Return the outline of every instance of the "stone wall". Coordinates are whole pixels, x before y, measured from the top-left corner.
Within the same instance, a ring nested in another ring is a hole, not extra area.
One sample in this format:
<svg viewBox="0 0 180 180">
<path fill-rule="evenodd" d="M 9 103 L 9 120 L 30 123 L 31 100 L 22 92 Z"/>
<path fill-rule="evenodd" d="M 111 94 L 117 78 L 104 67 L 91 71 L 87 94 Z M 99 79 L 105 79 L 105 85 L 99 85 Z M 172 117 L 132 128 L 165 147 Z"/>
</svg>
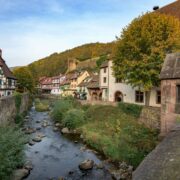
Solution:
<svg viewBox="0 0 180 180">
<path fill-rule="evenodd" d="M 145 107 L 147 106 L 143 107 L 139 120 L 139 122 L 143 124 L 147 127 L 153 129 L 160 129 L 160 122 L 161 116 L 160 118 L 161 113 L 160 112 L 160 108 L 156 107 Z"/>
<path fill-rule="evenodd" d="M 178 111 L 180 110 L 180 106 L 178 103 L 177 105 L 176 98 L 177 100 L 176 86 L 180 84 L 180 80 L 162 80 L 161 83 L 161 105 L 162 103 L 161 110 L 161 135 L 163 136 L 169 132 L 172 129 L 176 126 L 176 121 L 179 113 Z"/>
<path fill-rule="evenodd" d="M 0 125 L 8 124 L 9 123 L 14 122 L 14 117 L 16 116 L 17 110 L 15 103 L 15 97 L 13 96 L 7 96 L 9 97 L 4 97 L 0 99 Z M 20 113 L 24 113 L 23 112 L 28 110 L 29 106 L 30 98 L 29 100 L 29 95 L 27 94 L 23 94 L 21 99 Z"/>
</svg>

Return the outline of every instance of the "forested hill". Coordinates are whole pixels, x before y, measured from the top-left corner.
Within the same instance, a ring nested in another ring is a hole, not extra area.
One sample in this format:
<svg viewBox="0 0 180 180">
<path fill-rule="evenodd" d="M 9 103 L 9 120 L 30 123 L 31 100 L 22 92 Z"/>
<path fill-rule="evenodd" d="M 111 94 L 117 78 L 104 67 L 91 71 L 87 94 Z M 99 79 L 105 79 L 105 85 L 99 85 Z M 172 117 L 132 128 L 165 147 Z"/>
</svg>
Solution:
<svg viewBox="0 0 180 180">
<path fill-rule="evenodd" d="M 68 50 L 65 51 L 61 53 L 55 53 L 49 56 L 39 60 L 32 63 L 27 66 L 30 71 L 31 71 L 33 76 L 36 78 L 38 78 L 42 76 L 52 76 L 57 75 L 61 73 L 65 73 L 67 69 L 68 59 L 69 58 L 75 58 L 79 61 L 81 62 L 95 57 L 101 57 L 107 55 L 107 54 L 111 54 L 114 46 L 114 42 L 110 42 L 112 43 L 95 43 L 87 44 Z"/>
</svg>

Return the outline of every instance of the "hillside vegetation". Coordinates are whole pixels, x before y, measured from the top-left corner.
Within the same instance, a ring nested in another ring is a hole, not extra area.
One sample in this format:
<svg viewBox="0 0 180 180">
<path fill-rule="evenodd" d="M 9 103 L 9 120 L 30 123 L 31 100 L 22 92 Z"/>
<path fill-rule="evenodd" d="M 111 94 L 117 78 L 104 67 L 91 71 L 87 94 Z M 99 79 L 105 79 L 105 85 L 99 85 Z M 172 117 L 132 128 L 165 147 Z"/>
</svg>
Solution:
<svg viewBox="0 0 180 180">
<path fill-rule="evenodd" d="M 69 58 L 75 58 L 80 62 L 82 62 L 93 58 L 98 57 L 104 56 L 108 54 L 111 54 L 114 46 L 114 45 L 113 41 L 112 43 L 95 43 L 87 44 L 74 48 L 70 50 L 67 50 L 61 53 L 55 53 L 47 57 L 34 62 L 27 66 L 28 68 L 32 73 L 32 74 L 36 79 L 42 76 L 52 76 L 56 75 L 60 73 L 64 73 L 67 71 L 68 59 Z M 85 64 L 84 66 L 87 68 Z"/>
</svg>

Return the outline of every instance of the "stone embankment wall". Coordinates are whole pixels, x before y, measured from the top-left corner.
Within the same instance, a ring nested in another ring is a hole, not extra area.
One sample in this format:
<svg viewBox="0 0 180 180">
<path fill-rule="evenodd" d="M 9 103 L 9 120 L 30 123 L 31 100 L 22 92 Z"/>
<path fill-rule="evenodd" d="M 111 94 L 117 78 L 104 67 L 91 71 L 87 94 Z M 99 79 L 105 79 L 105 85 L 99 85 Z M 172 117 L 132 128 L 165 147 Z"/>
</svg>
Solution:
<svg viewBox="0 0 180 180">
<path fill-rule="evenodd" d="M 7 97 L 4 97 L 0 99 L 0 125 L 8 124 L 9 123 L 14 122 L 14 117 L 15 117 L 17 113 L 16 100 L 15 96 L 11 96 Z M 28 110 L 30 103 L 30 99 L 28 94 L 23 94 L 21 98 L 21 103 L 19 111 L 21 111 L 18 113 L 22 113 Z"/>
<path fill-rule="evenodd" d="M 156 107 L 148 107 L 144 106 L 141 113 L 139 120 L 139 122 L 143 124 L 147 127 L 153 129 L 158 129 L 159 131 L 160 127 L 160 122 L 161 116 L 160 118 L 161 113 L 160 112 L 160 108 Z"/>
</svg>

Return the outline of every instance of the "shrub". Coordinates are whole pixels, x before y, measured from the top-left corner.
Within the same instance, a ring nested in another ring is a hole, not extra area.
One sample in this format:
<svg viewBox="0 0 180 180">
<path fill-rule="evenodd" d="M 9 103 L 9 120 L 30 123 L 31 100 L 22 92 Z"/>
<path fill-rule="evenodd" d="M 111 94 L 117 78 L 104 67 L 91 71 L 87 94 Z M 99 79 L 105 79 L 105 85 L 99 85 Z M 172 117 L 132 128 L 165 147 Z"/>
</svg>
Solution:
<svg viewBox="0 0 180 180">
<path fill-rule="evenodd" d="M 62 122 L 65 127 L 72 128 L 70 129 L 76 128 L 83 124 L 85 119 L 85 114 L 83 110 L 77 109 L 72 109 L 66 112 L 62 121 Z"/>
<path fill-rule="evenodd" d="M 22 94 L 17 92 L 15 92 L 14 95 L 15 98 L 15 102 L 17 113 L 19 113 L 21 104 L 22 102 Z"/>
<path fill-rule="evenodd" d="M 120 102 L 119 104 L 118 102 L 118 107 L 125 113 L 133 116 L 137 118 L 140 116 L 142 110 L 142 106 L 134 104 L 124 103 Z"/>
<path fill-rule="evenodd" d="M 35 102 L 35 107 L 36 111 L 41 112 L 48 111 L 49 109 L 49 105 L 47 101 L 41 101 L 38 99 L 36 99 Z"/>
<path fill-rule="evenodd" d="M 64 114 L 70 109 L 73 107 L 71 103 L 68 101 L 64 100 L 60 100 L 56 102 L 53 108 L 52 114 L 51 114 L 54 120 L 57 121 L 61 122 Z"/>
<path fill-rule="evenodd" d="M 23 123 L 24 119 L 22 115 L 18 113 L 17 115 L 16 113 L 15 119 L 14 119 L 16 124 L 20 125 L 20 127 Z"/>
<path fill-rule="evenodd" d="M 24 162 L 24 146 L 26 139 L 24 138 L 24 134 L 16 127 L 0 127 L 0 169 L 0 179 L 6 180 L 10 179 L 10 177 L 14 169 L 15 170 L 17 168 L 22 166 Z"/>
</svg>

